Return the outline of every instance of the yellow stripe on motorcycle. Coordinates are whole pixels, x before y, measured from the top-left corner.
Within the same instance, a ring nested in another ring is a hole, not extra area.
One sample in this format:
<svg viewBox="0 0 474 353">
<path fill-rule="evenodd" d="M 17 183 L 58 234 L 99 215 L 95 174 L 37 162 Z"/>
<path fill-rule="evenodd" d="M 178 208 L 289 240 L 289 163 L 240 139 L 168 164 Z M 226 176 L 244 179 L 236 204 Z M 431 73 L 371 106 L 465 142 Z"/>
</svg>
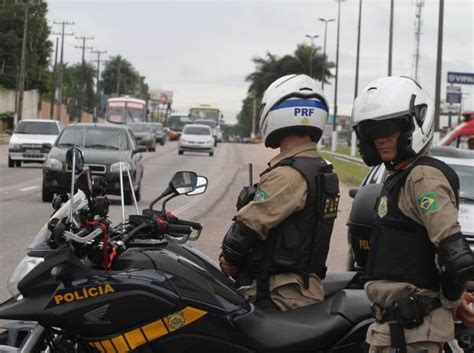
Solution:
<svg viewBox="0 0 474 353">
<path fill-rule="evenodd" d="M 100 342 L 106 351 L 108 353 L 116 353 L 116 350 L 112 344 L 111 341 L 107 340 L 105 340 Z"/>
<path fill-rule="evenodd" d="M 117 349 L 118 353 L 122 353 L 127 352 L 130 350 L 126 342 L 124 337 L 122 335 L 112 339 L 112 342 L 116 349 Z"/>
<path fill-rule="evenodd" d="M 128 332 L 124 334 L 127 341 L 131 349 L 134 349 L 146 343 L 146 339 L 139 328 Z"/>
<path fill-rule="evenodd" d="M 148 341 L 152 341 L 158 338 L 167 334 L 168 334 L 168 331 L 162 320 L 158 320 L 154 322 L 153 322 L 142 327 L 142 329 Z"/>
</svg>

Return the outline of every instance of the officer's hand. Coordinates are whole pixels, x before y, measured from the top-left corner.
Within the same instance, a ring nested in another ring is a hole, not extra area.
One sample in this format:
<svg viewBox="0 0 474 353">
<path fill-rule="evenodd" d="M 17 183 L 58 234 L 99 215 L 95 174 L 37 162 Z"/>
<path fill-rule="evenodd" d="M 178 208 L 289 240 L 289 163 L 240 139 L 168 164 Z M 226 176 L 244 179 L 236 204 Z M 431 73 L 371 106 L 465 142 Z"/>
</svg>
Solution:
<svg viewBox="0 0 474 353">
<path fill-rule="evenodd" d="M 470 303 L 474 303 L 474 295 L 470 293 L 466 292 L 465 292 L 461 301 L 461 305 L 457 308 L 455 315 L 455 318 L 462 321 L 463 325 L 470 328 L 474 328 L 474 310 L 471 308 Z"/>
<path fill-rule="evenodd" d="M 226 276 L 231 277 L 235 276 L 235 275 L 237 272 L 237 268 L 226 261 L 223 255 L 220 255 L 219 258 L 219 264 L 222 271 Z"/>
</svg>

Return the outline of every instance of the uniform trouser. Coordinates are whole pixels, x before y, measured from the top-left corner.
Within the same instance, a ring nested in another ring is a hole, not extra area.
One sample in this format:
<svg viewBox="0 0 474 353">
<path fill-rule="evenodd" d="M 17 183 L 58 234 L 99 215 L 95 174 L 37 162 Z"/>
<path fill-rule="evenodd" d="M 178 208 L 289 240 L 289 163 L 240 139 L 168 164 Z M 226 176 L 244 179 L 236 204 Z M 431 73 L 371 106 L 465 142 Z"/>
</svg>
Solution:
<svg viewBox="0 0 474 353">
<path fill-rule="evenodd" d="M 443 353 L 443 344 L 435 342 L 416 342 L 418 343 L 408 344 L 407 347 L 407 353 Z M 369 353 L 388 353 L 397 352 L 393 347 L 370 346 Z"/>
</svg>

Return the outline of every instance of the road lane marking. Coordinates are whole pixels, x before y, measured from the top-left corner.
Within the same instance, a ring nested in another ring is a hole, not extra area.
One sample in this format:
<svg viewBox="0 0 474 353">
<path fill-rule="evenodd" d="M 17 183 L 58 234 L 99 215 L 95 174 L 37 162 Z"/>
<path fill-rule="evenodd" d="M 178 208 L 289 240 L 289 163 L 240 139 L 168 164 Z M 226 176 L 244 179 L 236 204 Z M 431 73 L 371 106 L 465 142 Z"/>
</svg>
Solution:
<svg viewBox="0 0 474 353">
<path fill-rule="evenodd" d="M 31 186 L 29 187 L 28 187 L 20 189 L 20 191 L 27 191 L 39 188 L 39 186 Z"/>
</svg>

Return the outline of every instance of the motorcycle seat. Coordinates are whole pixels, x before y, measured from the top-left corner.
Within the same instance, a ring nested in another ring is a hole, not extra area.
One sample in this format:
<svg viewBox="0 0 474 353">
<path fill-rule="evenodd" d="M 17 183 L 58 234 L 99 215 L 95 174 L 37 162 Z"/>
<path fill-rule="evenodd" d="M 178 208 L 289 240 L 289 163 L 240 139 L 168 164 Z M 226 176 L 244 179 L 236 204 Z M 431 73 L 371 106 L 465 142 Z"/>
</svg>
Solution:
<svg viewBox="0 0 474 353">
<path fill-rule="evenodd" d="M 322 302 L 305 307 L 287 311 L 268 312 L 253 306 L 252 311 L 234 319 L 236 326 L 247 339 L 250 346 L 257 351 L 268 352 L 285 352 L 314 351 L 332 346 L 346 334 L 355 324 L 371 317 L 370 303 L 362 290 L 342 290 Z"/>
<path fill-rule="evenodd" d="M 323 287 L 325 292 L 325 296 L 328 297 L 340 290 L 347 288 L 356 276 L 358 274 L 355 272 L 331 272 L 326 274 L 326 276 L 322 282 Z"/>
</svg>

